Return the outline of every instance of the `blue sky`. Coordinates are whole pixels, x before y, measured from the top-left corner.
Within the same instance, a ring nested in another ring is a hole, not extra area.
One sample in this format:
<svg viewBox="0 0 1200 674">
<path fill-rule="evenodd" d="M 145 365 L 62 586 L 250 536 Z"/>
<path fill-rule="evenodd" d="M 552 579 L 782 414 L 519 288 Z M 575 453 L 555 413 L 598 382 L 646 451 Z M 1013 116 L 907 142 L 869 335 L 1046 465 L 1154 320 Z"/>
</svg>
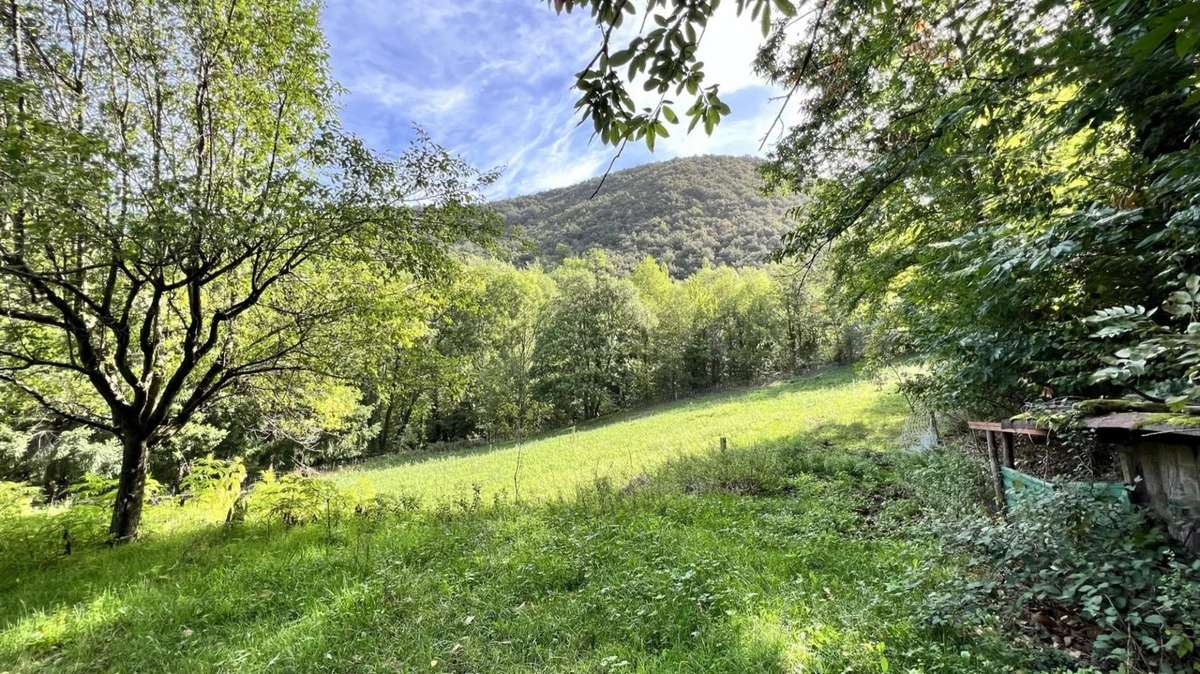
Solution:
<svg viewBox="0 0 1200 674">
<path fill-rule="evenodd" d="M 575 129 L 573 76 L 589 59 L 598 37 L 585 12 L 557 17 L 543 0 L 328 0 L 322 18 L 330 46 L 334 76 L 348 91 L 341 100 L 343 124 L 379 151 L 395 155 L 408 144 L 414 122 L 428 131 L 436 141 L 460 153 L 479 168 L 504 167 L 503 175 L 489 196 L 503 197 L 569 185 L 602 173 L 614 150 L 589 140 L 590 125 Z M 778 90 L 765 86 L 753 73 L 750 65 L 761 37 L 752 21 L 734 18 L 730 7 L 724 7 L 707 31 L 700 54 L 710 81 L 718 83 L 733 112 L 710 139 L 699 129 L 687 135 L 683 126 L 672 129 L 672 137 L 659 142 L 653 156 L 642 147 L 629 146 L 617 168 L 682 156 L 701 154 L 759 154 L 758 145 L 778 110 Z"/>
</svg>

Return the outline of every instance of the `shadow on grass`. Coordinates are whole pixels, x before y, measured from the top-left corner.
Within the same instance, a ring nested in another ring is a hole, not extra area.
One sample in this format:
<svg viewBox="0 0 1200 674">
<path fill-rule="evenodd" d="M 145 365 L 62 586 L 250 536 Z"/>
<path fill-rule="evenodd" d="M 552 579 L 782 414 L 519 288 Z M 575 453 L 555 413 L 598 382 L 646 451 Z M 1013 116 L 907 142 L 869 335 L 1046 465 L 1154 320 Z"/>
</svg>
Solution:
<svg viewBox="0 0 1200 674">
<path fill-rule="evenodd" d="M 373 529 L 358 520 L 346 520 L 329 541 L 320 524 L 289 530 L 244 527 L 231 534 L 215 528 L 158 537 L 112 550 L 94 550 L 13 579 L 4 587 L 0 623 L 0 660 L 19 670 L 99 671 L 259 669 L 359 671 L 374 669 L 428 669 L 434 660 L 451 671 L 523 671 L 565 668 L 597 669 L 608 656 L 674 672 L 703 661 L 723 671 L 783 671 L 782 654 L 751 640 L 725 612 L 736 604 L 723 595 L 734 570 L 716 563 L 710 543 L 713 532 L 744 522 L 719 517 L 687 526 L 663 521 L 661 513 L 632 498 L 615 503 L 605 497 L 567 504 L 504 508 L 447 516 L 422 513 L 390 519 Z"/>
<path fill-rule="evenodd" d="M 763 640 L 736 617 L 766 601 L 786 603 L 779 594 L 799 572 L 817 589 L 852 588 L 877 567 L 894 565 L 881 557 L 882 544 L 843 537 L 834 527 L 848 504 L 808 502 L 800 515 L 783 502 L 716 495 L 700 500 L 677 494 L 628 494 L 598 485 L 580 490 L 576 498 L 535 505 L 502 504 L 477 511 L 418 512 L 376 522 L 347 515 L 331 532 L 319 524 L 291 529 L 266 525 L 214 526 L 163 534 L 117 549 L 90 549 L 45 565 L 0 567 L 0 662 L 15 663 L 13 670 L 325 670 L 344 671 L 438 669 L 465 671 L 598 670 L 626 663 L 652 671 L 783 671 L 789 668 L 786 641 Z M 765 444 L 770 447 L 881 449 L 897 431 L 904 404 L 885 396 L 863 413 L 894 424 L 830 423 Z M 803 380 L 746 391 L 730 391 L 599 420 L 596 425 L 634 419 L 682 407 L 712 407 L 734 398 L 764 399 L 854 382 L 848 370 L 836 370 Z M 820 601 L 866 602 L 859 587 Z M 817 548 L 792 537 L 792 530 L 804 530 L 819 541 Z M 488 450 L 478 448 L 454 453 L 467 456 Z"/>
<path fill-rule="evenodd" d="M 798 661 L 813 671 L 879 671 L 877 645 L 887 641 L 898 667 L 908 652 L 920 652 L 929 636 L 910 625 L 903 605 L 890 604 L 884 588 L 913 564 L 911 545 L 889 537 L 857 537 L 849 525 L 854 503 L 829 490 L 777 492 L 761 499 L 714 492 L 699 498 L 676 492 L 628 491 L 598 483 L 563 501 L 446 512 L 423 511 L 376 520 L 347 516 L 329 531 L 321 523 L 290 529 L 255 524 L 162 534 L 121 548 L 90 550 L 41 568 L 8 569 L 0 593 L 0 661 L 14 671 L 310 671 L 665 671 L 779 672 L 796 670 Z M 829 424 L 763 446 L 838 457 L 846 446 L 869 451 L 893 431 L 856 422 Z M 844 465 L 832 460 L 802 483 L 833 476 Z M 873 413 L 898 418 L 903 409 L 884 402 Z M 947 643 L 947 652 L 960 653 L 958 643 Z"/>
<path fill-rule="evenodd" d="M 77 548 L 75 555 L 50 557 L 35 563 L 0 561 L 0 596 L 18 597 L 22 612 L 38 611 L 54 605 L 85 603 L 95 594 L 123 585 L 134 584 L 163 575 L 162 569 L 188 568 L 214 549 L 233 549 L 243 545 L 275 547 L 297 536 L 304 538 L 316 535 L 304 528 L 293 530 L 279 525 L 243 525 L 230 528 L 216 525 L 196 527 L 169 533 L 155 533 L 135 544 L 111 549 L 95 546 Z M 853 449 L 879 451 L 890 447 L 898 433 L 904 404 L 894 397 L 883 397 L 874 401 L 863 414 L 874 422 L 823 423 L 809 430 L 774 439 L 757 446 L 762 448 Z M 757 390 L 768 396 L 844 384 L 852 380 L 846 370 L 836 370 L 820 376 L 824 383 L 805 380 L 799 384 L 782 384 Z M 709 407 L 732 397 L 745 396 L 745 392 L 725 392 L 691 403 Z M 472 492 L 464 488 L 460 499 L 443 498 L 439 504 L 468 503 Z M 14 620 L 13 611 L 0 609 L 0 628 Z M 688 404 L 681 402 L 658 408 L 654 412 Z M 628 417 L 636 418 L 652 412 L 639 412 Z M 458 454 L 467 455 L 487 450 L 464 451 Z M 647 476 L 629 476 L 641 480 Z"/>
</svg>

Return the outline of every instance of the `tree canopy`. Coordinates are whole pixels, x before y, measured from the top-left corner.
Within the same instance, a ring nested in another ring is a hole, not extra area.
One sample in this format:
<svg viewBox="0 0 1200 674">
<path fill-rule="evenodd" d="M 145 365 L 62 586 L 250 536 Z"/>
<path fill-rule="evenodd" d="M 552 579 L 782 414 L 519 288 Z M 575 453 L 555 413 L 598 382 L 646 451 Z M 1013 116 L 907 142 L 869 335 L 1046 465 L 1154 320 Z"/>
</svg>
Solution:
<svg viewBox="0 0 1200 674">
<path fill-rule="evenodd" d="M 232 386 L 261 374 L 307 370 L 330 325 L 360 309 L 362 290 L 327 272 L 328 265 L 362 264 L 424 276 L 447 266 L 449 244 L 485 231 L 470 212 L 477 187 L 487 180 L 430 142 L 422 142 L 398 160 L 383 160 L 338 128 L 332 109 L 335 85 L 329 77 L 317 3 L 302 0 L 249 3 L 131 2 L 56 2 L 6 5 L 6 68 L 16 76 L 0 81 L 0 98 L 7 129 L 0 154 L 4 224 L 0 242 L 0 377 L 61 419 L 114 433 L 124 443 L 120 489 L 110 532 L 120 540 L 136 534 L 149 453 Z"/>
<path fill-rule="evenodd" d="M 838 297 L 846 306 L 868 306 L 890 341 L 900 340 L 930 359 L 935 370 L 921 388 L 938 404 L 961 408 L 1008 408 L 1041 395 L 1120 392 L 1179 402 L 1200 396 L 1195 286 L 1188 278 L 1197 271 L 1198 126 L 1197 45 L 1200 41 L 1200 10 L 1193 1 L 940 1 L 740 0 L 736 10 L 763 25 L 764 43 L 755 65 L 760 74 L 785 88 L 799 123 L 780 131 L 766 174 L 772 186 L 805 195 L 781 253 L 808 259 L 827 253 Z M 579 105 L 602 141 L 615 145 L 662 136 L 677 117 L 670 97 L 683 95 L 693 102 L 686 112 L 710 134 L 727 110 L 696 58 L 696 49 L 719 2 L 697 1 L 550 0 L 556 10 L 590 9 L 603 37 L 593 59 L 578 75 Z M 660 97 L 657 105 L 635 106 L 637 86 Z"/>
</svg>

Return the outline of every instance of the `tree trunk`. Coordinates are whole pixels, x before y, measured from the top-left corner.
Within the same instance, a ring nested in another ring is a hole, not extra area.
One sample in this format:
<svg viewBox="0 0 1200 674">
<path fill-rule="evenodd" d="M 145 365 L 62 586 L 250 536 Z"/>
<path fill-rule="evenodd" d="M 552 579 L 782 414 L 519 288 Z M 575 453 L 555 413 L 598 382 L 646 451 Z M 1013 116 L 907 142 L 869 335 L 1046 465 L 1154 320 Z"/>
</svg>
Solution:
<svg viewBox="0 0 1200 674">
<path fill-rule="evenodd" d="M 389 396 L 382 422 L 381 430 L 378 436 L 376 451 L 377 454 L 381 454 L 387 451 L 391 444 L 392 420 L 396 404 L 394 399 L 395 395 Z"/>
<path fill-rule="evenodd" d="M 148 455 L 148 445 L 146 439 L 140 432 L 126 431 L 121 439 L 123 448 L 122 462 L 115 503 L 111 523 L 109 529 L 110 543 L 123 543 L 134 539 L 137 534 L 143 507 Z"/>
</svg>

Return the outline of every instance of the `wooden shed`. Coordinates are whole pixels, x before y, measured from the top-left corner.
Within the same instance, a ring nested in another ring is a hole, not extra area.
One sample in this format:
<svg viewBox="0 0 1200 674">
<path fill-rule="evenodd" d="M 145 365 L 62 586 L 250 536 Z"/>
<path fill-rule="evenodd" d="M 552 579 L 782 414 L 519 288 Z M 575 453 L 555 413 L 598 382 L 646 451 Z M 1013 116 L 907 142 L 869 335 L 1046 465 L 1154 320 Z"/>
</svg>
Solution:
<svg viewBox="0 0 1200 674">
<path fill-rule="evenodd" d="M 1085 425 L 1097 432 L 1098 439 L 1114 444 L 1121 450 L 1123 478 L 1133 486 L 1133 500 L 1150 508 L 1166 522 L 1172 537 L 1183 543 L 1192 551 L 1200 552 L 1200 425 L 1183 425 L 1162 421 L 1164 415 L 1133 412 L 1091 417 L 1084 420 Z"/>
<path fill-rule="evenodd" d="M 1167 524 L 1170 535 L 1194 552 L 1200 552 L 1200 425 L 1172 423 L 1162 414 L 1124 412 L 1085 417 L 1082 425 L 1095 431 L 1098 440 L 1115 448 L 1119 453 L 1122 479 L 1133 502 L 1149 508 Z M 1035 441 L 1049 441 L 1051 432 L 1028 421 L 1021 420 L 971 421 L 969 427 L 985 433 L 997 501 L 1002 506 L 1014 503 L 1014 487 L 1035 488 L 1046 483 L 1014 469 L 1014 445 L 1017 438 L 1023 436 Z M 1103 491 L 1105 485 L 1094 483 Z"/>
</svg>

